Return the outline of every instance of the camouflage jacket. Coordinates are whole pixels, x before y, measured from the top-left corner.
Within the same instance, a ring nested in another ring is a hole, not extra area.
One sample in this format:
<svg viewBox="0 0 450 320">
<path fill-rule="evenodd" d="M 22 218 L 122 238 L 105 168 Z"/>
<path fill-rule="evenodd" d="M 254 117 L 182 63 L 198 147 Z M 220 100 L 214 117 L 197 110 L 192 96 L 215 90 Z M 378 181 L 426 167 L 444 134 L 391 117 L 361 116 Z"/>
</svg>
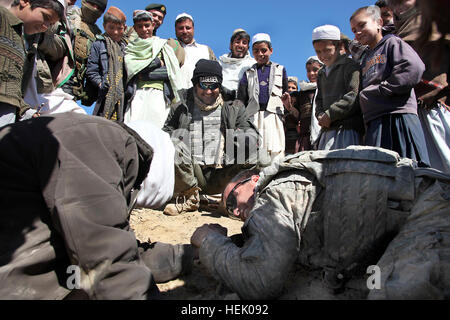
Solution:
<svg viewBox="0 0 450 320">
<path fill-rule="evenodd" d="M 380 246 L 384 248 L 409 214 L 415 198 L 415 165 L 412 160 L 399 158 L 398 154 L 384 149 L 355 146 L 343 150 L 325 151 L 307 151 L 285 158 L 284 162 L 272 165 L 262 172 L 255 193 L 255 205 L 242 229 L 245 242 L 242 247 L 238 247 L 228 238 L 216 233 L 209 233 L 200 249 L 200 260 L 213 275 L 244 299 L 270 299 L 281 295 L 289 273 L 296 263 L 313 268 L 330 269 L 349 274 L 376 262 L 381 254 L 374 256 Z"/>
</svg>

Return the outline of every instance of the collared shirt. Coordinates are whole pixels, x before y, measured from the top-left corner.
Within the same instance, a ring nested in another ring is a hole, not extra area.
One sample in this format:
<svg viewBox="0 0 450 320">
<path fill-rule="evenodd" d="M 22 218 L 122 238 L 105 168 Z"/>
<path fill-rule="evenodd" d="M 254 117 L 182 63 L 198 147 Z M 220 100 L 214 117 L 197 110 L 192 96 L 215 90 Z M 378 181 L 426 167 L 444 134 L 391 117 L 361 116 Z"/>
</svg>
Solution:
<svg viewBox="0 0 450 320">
<path fill-rule="evenodd" d="M 0 7 L 0 103 L 4 103 L 9 104 L 18 108 L 25 106 L 22 95 L 22 86 L 23 72 L 25 61 L 25 50 L 23 36 L 23 22 L 15 16 L 7 9 L 3 7 Z"/>
<path fill-rule="evenodd" d="M 181 41 L 180 42 L 185 51 L 185 59 L 184 64 L 181 68 L 185 83 L 184 86 L 187 89 L 193 86 L 192 81 L 193 72 L 196 64 L 200 59 L 215 60 L 215 57 L 211 57 L 210 50 L 207 45 L 203 45 L 198 43 L 194 40 L 191 44 L 186 44 Z"/>
</svg>

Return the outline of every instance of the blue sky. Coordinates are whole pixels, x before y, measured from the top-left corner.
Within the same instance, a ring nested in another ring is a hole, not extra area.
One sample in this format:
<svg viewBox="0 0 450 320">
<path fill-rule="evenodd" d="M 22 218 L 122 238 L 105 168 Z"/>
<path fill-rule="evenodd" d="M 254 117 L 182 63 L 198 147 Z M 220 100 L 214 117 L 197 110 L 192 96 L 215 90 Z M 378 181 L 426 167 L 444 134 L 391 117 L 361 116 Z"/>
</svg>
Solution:
<svg viewBox="0 0 450 320">
<path fill-rule="evenodd" d="M 274 50 L 271 60 L 284 65 L 289 76 L 296 76 L 301 80 L 306 80 L 305 63 L 308 56 L 315 55 L 311 39 L 312 30 L 316 27 L 325 24 L 332 24 L 338 26 L 344 34 L 353 38 L 350 27 L 349 18 L 357 8 L 364 6 L 374 4 L 377 0 L 347 0 L 341 1 L 331 0 L 311 1 L 297 0 L 286 1 L 262 0 L 228 0 L 216 1 L 158 0 L 154 2 L 166 4 L 167 8 L 167 14 L 163 24 L 158 31 L 158 36 L 164 38 L 175 37 L 174 24 L 176 16 L 180 13 L 186 12 L 193 16 L 195 23 L 195 38 L 198 43 L 210 45 L 217 57 L 229 51 L 229 42 L 232 32 L 238 28 L 244 28 L 251 36 L 260 32 L 268 33 L 271 37 Z M 127 16 L 127 24 L 132 25 L 132 14 L 135 9 L 144 9 L 152 0 L 109 0 L 107 5 L 119 7 Z M 97 23 L 102 30 L 102 17 Z M 86 108 L 88 113 L 92 113 L 93 108 Z M 76 5 L 81 6 L 81 0 L 77 0 Z"/>
</svg>

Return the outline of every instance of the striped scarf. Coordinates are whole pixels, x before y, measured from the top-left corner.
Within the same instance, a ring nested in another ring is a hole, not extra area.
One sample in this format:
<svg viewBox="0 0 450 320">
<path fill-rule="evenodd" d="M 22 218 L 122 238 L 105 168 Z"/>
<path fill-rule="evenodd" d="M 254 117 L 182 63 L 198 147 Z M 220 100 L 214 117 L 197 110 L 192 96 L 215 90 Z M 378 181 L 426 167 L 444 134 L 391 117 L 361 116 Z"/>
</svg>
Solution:
<svg viewBox="0 0 450 320">
<path fill-rule="evenodd" d="M 106 47 L 108 54 L 108 65 L 107 82 L 109 85 L 108 91 L 105 98 L 104 107 L 104 117 L 119 122 L 123 122 L 124 87 L 123 80 L 123 63 L 124 55 L 120 44 L 112 40 L 109 36 L 105 34 Z"/>
</svg>

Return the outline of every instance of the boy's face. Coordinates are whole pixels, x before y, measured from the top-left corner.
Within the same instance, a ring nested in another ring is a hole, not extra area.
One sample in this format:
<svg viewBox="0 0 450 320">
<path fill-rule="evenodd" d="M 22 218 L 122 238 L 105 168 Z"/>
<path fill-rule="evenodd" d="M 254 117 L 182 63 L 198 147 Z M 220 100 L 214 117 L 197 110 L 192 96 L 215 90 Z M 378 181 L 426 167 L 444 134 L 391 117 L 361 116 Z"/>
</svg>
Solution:
<svg viewBox="0 0 450 320">
<path fill-rule="evenodd" d="M 320 64 L 316 62 L 313 62 L 306 65 L 307 76 L 309 81 L 313 83 L 317 82 L 318 73 L 321 68 L 321 66 Z"/>
<path fill-rule="evenodd" d="M 249 41 L 245 38 L 236 38 L 230 46 L 231 53 L 233 58 L 243 58 L 247 54 L 249 47 Z"/>
<path fill-rule="evenodd" d="M 377 21 L 365 13 L 361 12 L 354 17 L 350 22 L 352 31 L 355 35 L 355 40 L 364 45 L 368 45 L 372 50 L 382 38 L 382 20 Z"/>
<path fill-rule="evenodd" d="M 288 83 L 288 87 L 287 92 L 293 92 L 298 90 L 297 86 L 295 82 L 289 81 Z"/>
<path fill-rule="evenodd" d="M 119 42 L 122 38 L 124 34 L 125 28 L 123 24 L 117 23 L 113 23 L 109 22 L 103 25 L 106 33 L 110 36 L 113 41 Z"/>
<path fill-rule="evenodd" d="M 394 16 L 393 12 L 390 8 L 386 6 L 387 7 L 380 8 L 382 20 L 383 20 L 383 24 L 384 26 L 395 23 L 394 22 Z"/>
<path fill-rule="evenodd" d="M 259 65 L 263 65 L 267 64 L 270 60 L 270 56 L 271 56 L 273 52 L 273 48 L 269 48 L 268 44 L 264 42 L 259 42 L 255 44 L 254 44 L 252 48 L 252 52 L 254 57 L 258 64 Z"/>
<path fill-rule="evenodd" d="M 151 38 L 153 35 L 154 28 L 155 24 L 150 20 L 146 20 L 142 21 L 139 21 L 135 22 L 134 27 L 135 30 L 139 37 L 143 39 Z"/>
<path fill-rule="evenodd" d="M 334 64 L 335 60 L 336 61 L 340 54 L 338 49 L 334 43 L 330 40 L 320 40 L 313 43 L 314 48 L 319 59 L 321 61 L 328 67 L 329 67 Z"/>
<path fill-rule="evenodd" d="M 19 11 L 18 16 L 24 23 L 24 34 L 30 35 L 47 31 L 48 28 L 59 20 L 57 12 L 52 9 L 43 8 L 39 7 L 31 9 L 31 3 L 27 0 L 21 0 L 20 3 L 23 9 Z"/>
</svg>

